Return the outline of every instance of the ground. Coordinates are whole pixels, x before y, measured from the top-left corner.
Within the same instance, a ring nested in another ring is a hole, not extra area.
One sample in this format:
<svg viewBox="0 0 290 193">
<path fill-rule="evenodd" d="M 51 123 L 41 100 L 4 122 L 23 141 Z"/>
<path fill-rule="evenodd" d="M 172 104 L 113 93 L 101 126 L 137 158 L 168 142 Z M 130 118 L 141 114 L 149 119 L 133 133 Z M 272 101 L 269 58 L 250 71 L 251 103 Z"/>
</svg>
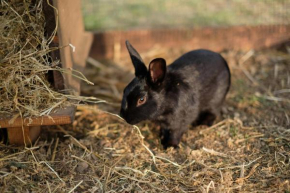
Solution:
<svg viewBox="0 0 290 193">
<path fill-rule="evenodd" d="M 129 58 L 116 62 L 105 62 L 97 67 L 88 64 L 86 74 L 91 81 L 95 82 L 95 86 L 83 85 L 82 94 L 96 96 L 108 102 L 92 105 L 80 105 L 76 113 L 76 118 L 73 125 L 43 128 L 42 134 L 33 147 L 18 148 L 1 144 L 0 149 L 0 192 L 279 192 L 290 193 L 290 59 L 289 48 L 283 46 L 283 49 L 276 49 L 242 52 L 225 50 L 222 54 L 228 62 L 232 73 L 232 84 L 220 117 L 212 127 L 200 126 L 196 128 L 190 128 L 183 138 L 178 149 L 163 149 L 158 138 L 158 127 L 149 122 L 144 122 L 134 126 L 129 125 L 116 115 L 119 111 L 123 89 L 133 76 Z M 165 57 L 169 63 L 184 52 L 183 50 L 167 50 L 155 48 L 154 52 L 149 52 L 141 54 L 147 64 L 153 57 Z"/>
</svg>

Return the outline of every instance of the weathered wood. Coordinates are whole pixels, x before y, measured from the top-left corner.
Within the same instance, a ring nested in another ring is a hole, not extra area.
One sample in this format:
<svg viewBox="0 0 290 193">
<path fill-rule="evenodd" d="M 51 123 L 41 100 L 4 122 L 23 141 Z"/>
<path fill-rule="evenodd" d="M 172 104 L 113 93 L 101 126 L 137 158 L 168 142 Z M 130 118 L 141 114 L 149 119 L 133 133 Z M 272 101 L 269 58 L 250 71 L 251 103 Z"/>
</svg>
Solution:
<svg viewBox="0 0 290 193">
<path fill-rule="evenodd" d="M 50 4 L 53 4 L 58 11 L 55 14 L 55 10 L 45 1 L 43 5 L 43 9 L 46 22 L 46 32 L 47 38 L 51 36 L 52 32 L 55 30 L 56 24 L 55 19 L 58 18 L 58 22 L 57 35 L 54 39 L 50 46 L 51 47 L 62 47 L 62 49 L 53 51 L 50 55 L 54 61 L 61 59 L 60 67 L 65 68 L 72 68 L 81 72 L 85 66 L 87 56 L 88 56 L 91 45 L 93 39 L 93 35 L 91 33 L 85 32 L 82 18 L 81 7 L 81 0 L 75 0 L 74 1 L 68 0 L 49 0 Z M 66 88 L 70 89 L 70 88 L 74 89 L 75 93 L 78 94 L 80 93 L 80 80 L 77 79 L 68 74 L 63 77 L 61 73 L 57 71 L 52 71 L 53 76 L 52 81 L 55 88 L 59 90 L 62 90 Z M 75 47 L 75 51 L 73 51 L 72 47 L 69 47 L 69 43 L 70 44 Z M 54 15 L 58 14 L 56 18 Z"/>
<path fill-rule="evenodd" d="M 59 24 L 57 33 L 59 41 L 59 46 L 63 47 L 60 51 L 61 64 L 63 68 L 72 68 L 81 72 L 85 66 L 87 56 L 88 56 L 91 45 L 93 39 L 93 35 L 91 33 L 85 32 L 82 18 L 83 19 L 81 11 L 81 0 L 75 0 L 73 1 L 69 0 L 53 0 L 53 4 L 58 10 L 58 16 Z M 80 93 L 80 80 L 71 76 L 73 75 L 66 74 L 64 79 L 66 88 L 73 89 L 76 91 L 76 95 Z"/>
<path fill-rule="evenodd" d="M 27 144 L 29 140 L 29 127 L 12 127 L 7 130 L 8 134 L 9 143 L 15 145 L 20 145 Z"/>
<path fill-rule="evenodd" d="M 54 10 L 50 5 L 54 4 L 52 0 L 49 0 L 50 4 L 49 6 L 48 1 L 44 1 L 43 4 L 43 11 L 46 22 L 45 23 L 45 34 L 47 39 L 51 37 L 56 28 L 56 22 Z M 53 85 L 56 90 L 61 90 L 65 89 L 64 80 L 63 76 L 62 75 L 59 71 L 51 71 L 53 72 L 49 72 L 49 82 Z M 52 60 L 52 61 L 56 61 L 60 59 L 60 50 L 58 49 L 51 52 L 50 51 L 50 56 Z M 59 47 L 59 40 L 57 35 L 55 35 L 55 36 L 49 47 Z M 60 62 L 57 66 L 62 67 Z"/>
<path fill-rule="evenodd" d="M 34 142 L 39 136 L 41 131 L 41 127 L 39 126 L 35 126 L 33 127 L 29 127 L 29 136 L 31 141 Z M 9 131 L 9 128 L 8 129 Z"/>
<path fill-rule="evenodd" d="M 25 145 L 30 146 L 38 137 L 40 133 L 40 126 L 33 127 L 29 127 L 25 126 L 23 127 L 12 127 L 7 129 L 9 143 L 15 145 L 20 146 Z"/>
<path fill-rule="evenodd" d="M 60 109 L 56 110 L 56 112 L 51 114 L 48 116 L 37 117 L 27 118 L 21 119 L 20 117 L 16 118 L 12 123 L 11 118 L 4 118 L 0 116 L 0 128 L 20 127 L 25 126 L 32 126 L 51 125 L 58 125 L 69 124 L 73 122 L 74 118 L 75 111 L 75 107 L 68 107 L 65 109 Z"/>
<path fill-rule="evenodd" d="M 152 30 L 148 29 L 133 30 L 127 31 L 107 31 L 94 34 L 94 39 L 90 55 L 93 59 L 114 59 L 116 56 L 116 44 L 119 51 L 118 57 L 128 57 L 128 53 L 124 41 L 129 40 L 140 53 L 145 52 L 151 49 L 155 45 L 159 45 L 163 48 L 182 48 L 186 52 L 195 49 L 209 49 L 218 52 L 225 50 L 242 50 L 246 51 L 252 49 L 259 49 L 268 48 L 290 40 L 290 24 L 286 25 L 278 25 L 256 26 L 242 26 L 220 27 L 208 27 L 188 29 L 156 29 Z"/>
</svg>

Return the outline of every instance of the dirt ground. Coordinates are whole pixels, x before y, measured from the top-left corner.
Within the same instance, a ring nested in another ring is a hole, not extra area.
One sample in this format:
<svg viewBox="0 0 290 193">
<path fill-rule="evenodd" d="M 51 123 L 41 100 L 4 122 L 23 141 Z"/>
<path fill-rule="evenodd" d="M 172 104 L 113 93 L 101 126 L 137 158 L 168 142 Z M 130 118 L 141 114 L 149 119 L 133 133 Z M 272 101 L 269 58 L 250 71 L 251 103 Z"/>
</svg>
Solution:
<svg viewBox="0 0 290 193">
<path fill-rule="evenodd" d="M 284 46 L 282 50 L 273 49 L 269 50 L 241 52 L 235 51 L 226 51 L 222 53 L 228 62 L 232 73 L 232 84 L 224 106 L 222 115 L 212 127 L 200 126 L 196 128 L 191 128 L 183 137 L 179 149 L 163 149 L 158 138 L 158 127 L 149 122 L 143 122 L 134 127 L 127 124 L 115 114 L 119 112 L 122 90 L 132 78 L 132 65 L 128 56 L 123 61 L 88 64 L 86 71 L 87 78 L 94 82 L 95 86 L 83 85 L 82 90 L 83 95 L 94 95 L 108 102 L 94 105 L 80 105 L 76 113 L 76 118 L 73 125 L 50 127 L 45 127 L 40 137 L 33 147 L 22 148 L 0 145 L 0 192 L 277 192 L 290 193 L 290 49 Z M 146 53 L 141 54 L 147 64 L 153 57 L 164 57 L 170 63 L 185 50 L 164 50 L 156 46 Z"/>
</svg>

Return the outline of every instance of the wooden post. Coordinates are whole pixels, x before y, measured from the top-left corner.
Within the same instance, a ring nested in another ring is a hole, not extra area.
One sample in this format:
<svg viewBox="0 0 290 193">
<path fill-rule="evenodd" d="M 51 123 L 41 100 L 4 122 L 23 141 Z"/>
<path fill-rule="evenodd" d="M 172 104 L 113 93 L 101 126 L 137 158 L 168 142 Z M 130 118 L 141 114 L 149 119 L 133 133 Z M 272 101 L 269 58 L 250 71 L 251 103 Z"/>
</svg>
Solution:
<svg viewBox="0 0 290 193">
<path fill-rule="evenodd" d="M 11 127 L 7 129 L 9 142 L 11 144 L 19 146 L 22 145 L 31 146 L 33 142 L 37 139 L 40 133 L 40 126 L 34 127 L 30 127 L 25 126 L 21 127 Z"/>
</svg>

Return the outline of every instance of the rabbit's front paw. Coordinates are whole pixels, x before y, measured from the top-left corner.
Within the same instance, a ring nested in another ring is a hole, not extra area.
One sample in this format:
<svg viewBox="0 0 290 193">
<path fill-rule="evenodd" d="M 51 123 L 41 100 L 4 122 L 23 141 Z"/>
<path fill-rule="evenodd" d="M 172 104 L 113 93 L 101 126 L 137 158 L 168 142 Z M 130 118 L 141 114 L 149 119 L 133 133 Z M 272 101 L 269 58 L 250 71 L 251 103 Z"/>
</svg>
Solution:
<svg viewBox="0 0 290 193">
<path fill-rule="evenodd" d="M 161 129 L 160 132 L 160 137 L 162 146 L 163 144 L 164 149 L 168 149 L 166 148 L 171 147 L 178 148 L 178 145 L 180 141 L 180 137 L 176 137 L 175 133 L 172 130 L 168 129 Z"/>
</svg>

